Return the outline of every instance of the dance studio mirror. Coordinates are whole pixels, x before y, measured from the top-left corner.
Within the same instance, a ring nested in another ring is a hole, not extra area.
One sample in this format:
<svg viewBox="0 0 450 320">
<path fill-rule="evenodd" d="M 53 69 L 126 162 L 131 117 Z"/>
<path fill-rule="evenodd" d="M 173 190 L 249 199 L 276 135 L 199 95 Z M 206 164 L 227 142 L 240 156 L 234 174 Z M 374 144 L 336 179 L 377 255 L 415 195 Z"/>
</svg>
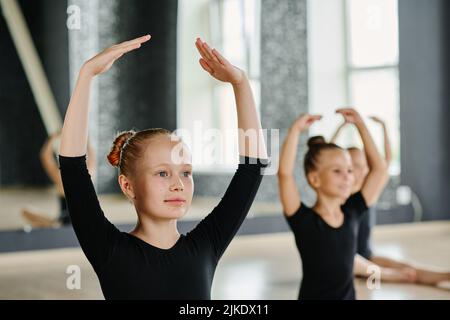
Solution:
<svg viewBox="0 0 450 320">
<path fill-rule="evenodd" d="M 194 42 L 201 35 L 238 67 L 247 71 L 263 126 L 268 129 L 267 140 L 274 170 L 265 177 L 242 230 L 243 234 L 287 231 L 278 197 L 276 171 L 280 146 L 292 121 L 303 112 L 324 114 L 323 120 L 312 128 L 310 133 L 331 137 L 342 121 L 333 111 L 338 107 L 356 104 L 367 121 L 380 150 L 384 150 L 383 124 L 368 118 L 373 115 L 384 121 L 391 144 L 390 182 L 378 204 L 380 224 L 419 221 L 424 219 L 423 203 L 409 171 L 403 174 L 403 141 L 410 142 L 409 132 L 400 130 L 400 116 L 411 117 L 400 109 L 399 13 L 397 1 L 351 0 L 318 1 L 218 0 L 113 1 L 53 0 L 25 1 L 3 0 L 0 34 L 2 45 L 1 102 L 1 141 L 3 148 L 0 164 L 0 231 L 8 244 L 1 250 L 8 251 L 31 248 L 36 234 L 50 238 L 35 247 L 57 246 L 58 237 L 72 237 L 68 243 L 76 244 L 69 224 L 65 224 L 62 191 L 50 181 L 49 167 L 57 165 L 58 136 L 48 142 L 48 136 L 60 130 L 80 66 L 99 50 L 126 39 L 146 33 L 152 34 L 152 40 L 144 50 L 131 54 L 114 66 L 113 70 L 96 81 L 92 90 L 90 121 L 90 145 L 95 163 L 94 183 L 104 212 L 113 223 L 129 229 L 137 222 L 134 208 L 121 193 L 117 180 L 117 169 L 110 166 L 106 159 L 116 133 L 123 130 L 162 127 L 179 132 L 191 149 L 193 158 L 195 191 L 192 207 L 183 220 L 187 230 L 211 211 L 223 195 L 238 163 L 236 136 L 232 133 L 237 124 L 233 92 L 228 85 L 212 80 L 201 69 Z M 361 146 L 355 130 L 346 127 L 337 140 L 342 147 Z M 297 183 L 306 191 L 306 202 L 313 203 L 314 197 L 301 173 L 302 163 L 298 161 Z"/>
<path fill-rule="evenodd" d="M 11 146 L 10 151 L 2 154 L 0 208 L 0 232 L 5 239 L 3 251 L 36 249 L 58 246 L 74 242 L 63 191 L 58 175 L 59 132 L 80 67 L 99 50 L 133 36 L 148 32 L 152 34 L 152 41 L 146 50 L 129 56 L 114 67 L 111 73 L 101 77 L 92 87 L 89 146 L 92 161 L 90 169 L 102 208 L 111 222 L 127 231 L 136 223 L 137 216 L 135 210 L 122 193 L 117 182 L 118 170 L 109 165 L 107 157 L 117 132 L 132 129 L 139 130 L 154 127 L 162 127 L 177 131 L 192 150 L 195 187 L 194 201 L 188 213 L 183 219 L 187 229 L 213 209 L 225 192 L 239 161 L 236 130 L 237 122 L 233 92 L 227 85 L 211 80 L 200 67 L 194 39 L 201 36 L 222 52 L 237 66 L 247 71 L 258 109 L 261 113 L 261 0 L 135 1 L 131 3 L 123 1 L 2 1 L 1 38 L 4 58 L 10 60 L 1 76 L 2 84 L 2 106 L 9 106 L 2 116 L 2 136 Z M 280 218 L 281 207 L 278 202 L 272 173 L 272 184 L 266 186 L 266 195 L 260 195 L 250 211 L 246 232 L 257 233 L 265 231 L 252 223 L 254 218 Z M 5 166 L 8 162 L 18 164 Z"/>
</svg>

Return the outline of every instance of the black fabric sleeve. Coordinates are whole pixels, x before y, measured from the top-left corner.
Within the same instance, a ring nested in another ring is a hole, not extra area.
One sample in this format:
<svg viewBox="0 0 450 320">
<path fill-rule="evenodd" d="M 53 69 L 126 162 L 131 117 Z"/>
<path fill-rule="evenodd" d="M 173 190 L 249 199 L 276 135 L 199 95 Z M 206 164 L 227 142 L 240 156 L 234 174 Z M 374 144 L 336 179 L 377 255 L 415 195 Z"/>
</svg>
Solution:
<svg viewBox="0 0 450 320">
<path fill-rule="evenodd" d="M 242 157 L 240 163 L 223 197 L 219 203 L 207 217 L 199 223 L 191 233 L 192 236 L 201 238 L 201 241 L 208 241 L 211 245 L 217 260 L 220 258 L 237 232 L 247 215 L 253 202 L 259 187 L 262 180 L 264 167 L 267 167 L 267 161 L 252 158 Z"/>
<path fill-rule="evenodd" d="M 291 228 L 292 229 L 296 229 L 297 227 L 298 226 L 302 224 L 305 213 L 309 210 L 310 210 L 310 208 L 306 206 L 303 202 L 301 202 L 299 207 L 295 213 L 291 216 L 287 217 L 285 213 L 284 212 L 284 217 L 285 217 L 288 224 Z"/>
<path fill-rule="evenodd" d="M 346 202 L 344 205 L 347 209 L 351 211 L 357 213 L 355 214 L 360 215 L 369 209 L 368 208 L 368 207 L 361 191 L 359 191 L 351 196 Z"/>
<path fill-rule="evenodd" d="M 86 156 L 80 157 L 67 157 L 59 156 L 61 175 L 66 199 L 73 227 L 82 249 L 89 261 L 96 271 L 104 267 L 113 252 L 114 245 L 120 236 L 120 231 L 106 219 L 99 203 L 86 163 Z"/>
</svg>

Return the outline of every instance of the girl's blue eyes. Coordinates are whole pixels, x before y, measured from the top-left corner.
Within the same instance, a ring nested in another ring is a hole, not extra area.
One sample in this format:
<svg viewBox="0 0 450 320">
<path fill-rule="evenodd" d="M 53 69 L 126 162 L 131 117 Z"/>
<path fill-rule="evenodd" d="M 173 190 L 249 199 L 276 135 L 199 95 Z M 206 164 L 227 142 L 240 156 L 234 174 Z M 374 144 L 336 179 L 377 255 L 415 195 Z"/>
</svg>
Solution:
<svg viewBox="0 0 450 320">
<path fill-rule="evenodd" d="M 168 173 L 163 171 L 161 172 L 160 173 L 159 171 L 158 176 L 165 178 L 163 177 L 168 177 Z M 192 173 L 188 171 L 184 172 L 183 173 L 183 177 L 190 177 Z"/>
</svg>

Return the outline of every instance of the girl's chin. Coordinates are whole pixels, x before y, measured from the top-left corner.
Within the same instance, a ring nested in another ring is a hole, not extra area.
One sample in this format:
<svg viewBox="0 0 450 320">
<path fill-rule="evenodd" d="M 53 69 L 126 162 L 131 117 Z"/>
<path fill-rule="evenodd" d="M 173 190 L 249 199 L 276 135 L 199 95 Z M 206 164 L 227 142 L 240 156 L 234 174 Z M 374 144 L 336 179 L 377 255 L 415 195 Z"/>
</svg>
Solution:
<svg viewBox="0 0 450 320">
<path fill-rule="evenodd" d="M 337 198 L 338 197 L 345 202 L 351 195 L 351 192 L 350 191 L 347 191 L 343 192 L 339 192 L 339 194 L 337 194 Z"/>
<path fill-rule="evenodd" d="M 174 208 L 170 210 L 168 210 L 163 214 L 164 218 L 171 219 L 179 219 L 183 218 L 186 214 L 187 213 L 187 209 L 185 208 Z"/>
</svg>

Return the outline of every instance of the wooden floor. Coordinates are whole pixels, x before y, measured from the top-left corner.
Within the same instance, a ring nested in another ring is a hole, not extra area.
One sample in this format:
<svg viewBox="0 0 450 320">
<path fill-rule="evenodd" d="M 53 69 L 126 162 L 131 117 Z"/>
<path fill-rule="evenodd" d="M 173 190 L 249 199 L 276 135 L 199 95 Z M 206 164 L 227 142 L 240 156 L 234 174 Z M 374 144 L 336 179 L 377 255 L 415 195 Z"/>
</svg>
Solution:
<svg viewBox="0 0 450 320">
<path fill-rule="evenodd" d="M 217 270 L 212 293 L 213 299 L 296 299 L 301 274 L 299 258 L 291 234 L 279 234 L 238 237 L 234 240 L 224 256 Z M 98 282 L 92 269 L 79 249 L 44 251 L 0 255 L 0 299 L 103 299 Z M 434 222 L 415 224 L 377 227 L 374 233 L 375 253 L 395 258 L 413 261 L 450 270 L 450 222 Z M 450 290 L 422 286 L 398 284 L 382 284 L 379 290 L 368 290 L 365 281 L 356 280 L 357 295 L 359 299 L 441 299 L 450 300 Z M 68 290 L 66 286 L 67 277 L 66 270 L 69 265 L 78 265 L 81 269 L 81 290 Z"/>
</svg>

